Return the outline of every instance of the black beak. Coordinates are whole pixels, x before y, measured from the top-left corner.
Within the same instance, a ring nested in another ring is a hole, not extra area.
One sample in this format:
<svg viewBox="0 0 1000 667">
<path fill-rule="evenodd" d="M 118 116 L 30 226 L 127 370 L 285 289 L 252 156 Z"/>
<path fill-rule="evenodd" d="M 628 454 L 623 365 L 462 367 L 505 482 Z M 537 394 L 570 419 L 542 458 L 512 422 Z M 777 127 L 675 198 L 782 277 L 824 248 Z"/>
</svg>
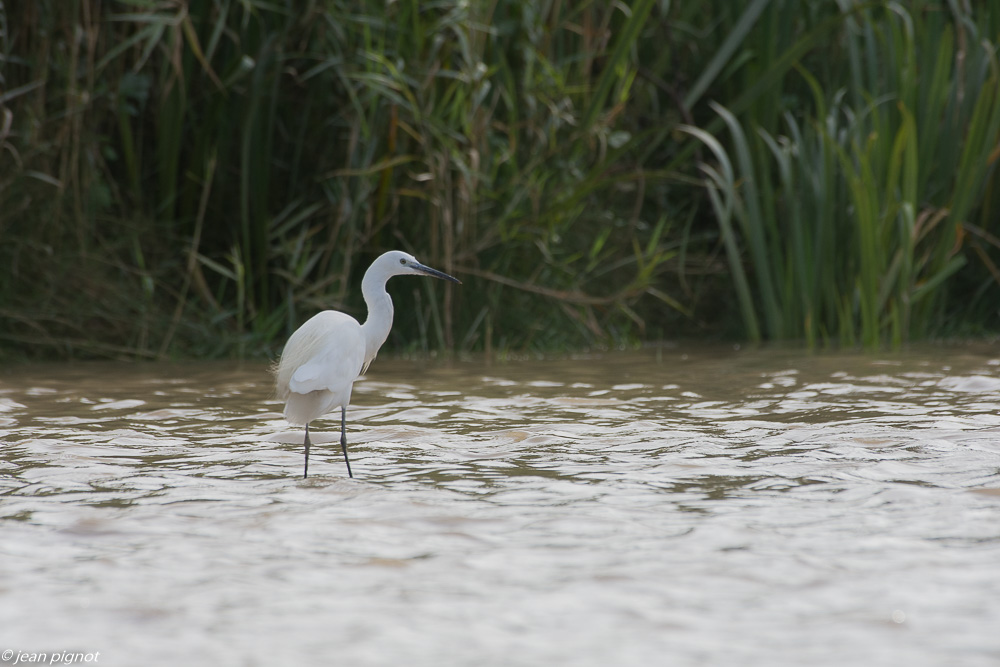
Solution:
<svg viewBox="0 0 1000 667">
<path fill-rule="evenodd" d="M 461 284 L 461 281 L 449 275 L 437 270 L 418 263 L 412 263 L 411 266 L 416 269 L 430 276 L 460 284 Z"/>
</svg>

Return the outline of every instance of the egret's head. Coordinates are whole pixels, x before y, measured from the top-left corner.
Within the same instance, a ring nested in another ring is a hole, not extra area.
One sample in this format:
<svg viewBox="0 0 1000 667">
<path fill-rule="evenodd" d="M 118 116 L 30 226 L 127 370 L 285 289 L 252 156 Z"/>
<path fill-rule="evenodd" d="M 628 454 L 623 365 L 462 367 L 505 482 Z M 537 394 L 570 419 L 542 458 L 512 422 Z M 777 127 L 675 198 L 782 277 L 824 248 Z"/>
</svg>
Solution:
<svg viewBox="0 0 1000 667">
<path fill-rule="evenodd" d="M 412 255 L 401 251 L 390 251 L 379 257 L 376 261 L 390 276 L 397 275 L 417 275 L 430 276 L 454 282 L 461 283 L 455 278 L 442 272 L 426 266 L 417 261 Z"/>
</svg>

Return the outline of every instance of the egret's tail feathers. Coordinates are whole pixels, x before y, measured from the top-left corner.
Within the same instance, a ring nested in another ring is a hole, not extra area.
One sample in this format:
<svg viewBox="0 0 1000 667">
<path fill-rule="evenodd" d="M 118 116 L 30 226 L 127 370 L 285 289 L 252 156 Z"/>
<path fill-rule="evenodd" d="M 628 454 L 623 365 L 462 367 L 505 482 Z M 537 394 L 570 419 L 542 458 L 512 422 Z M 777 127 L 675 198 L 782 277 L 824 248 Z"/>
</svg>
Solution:
<svg viewBox="0 0 1000 667">
<path fill-rule="evenodd" d="M 337 405 L 337 400 L 330 392 L 320 391 L 316 391 L 303 394 L 292 392 L 288 394 L 284 410 L 284 417 L 289 423 L 303 425 L 333 410 Z"/>
</svg>

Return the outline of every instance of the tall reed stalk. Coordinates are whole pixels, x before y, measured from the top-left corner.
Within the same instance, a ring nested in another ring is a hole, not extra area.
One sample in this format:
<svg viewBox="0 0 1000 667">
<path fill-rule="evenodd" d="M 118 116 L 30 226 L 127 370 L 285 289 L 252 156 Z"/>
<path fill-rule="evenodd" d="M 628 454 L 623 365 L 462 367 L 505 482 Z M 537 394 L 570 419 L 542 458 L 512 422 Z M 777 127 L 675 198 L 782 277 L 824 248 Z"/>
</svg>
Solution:
<svg viewBox="0 0 1000 667">
<path fill-rule="evenodd" d="M 729 136 L 717 138 L 692 126 L 685 130 L 711 149 L 715 162 L 703 164 L 705 184 L 722 232 L 746 329 L 751 338 L 802 338 L 810 343 L 859 343 L 871 347 L 931 335 L 945 315 L 948 280 L 966 264 L 963 230 L 995 179 L 995 152 L 1000 140 L 1000 101 L 995 47 L 976 32 L 973 16 L 956 4 L 920 3 L 910 11 L 893 2 L 880 9 L 843 1 L 841 13 L 847 67 L 832 87 L 804 63 L 795 67 L 812 98 L 812 110 L 783 112 L 783 128 L 775 130 L 771 113 L 750 111 L 741 120 L 722 105 L 713 105 Z M 935 44 L 935 50 L 920 50 L 920 45 Z"/>
<path fill-rule="evenodd" d="M 959 308 L 970 282 L 981 305 L 997 290 L 994 168 L 999 118 L 995 47 L 1000 11 L 955 0 L 874 1 L 781 0 L 599 3 L 401 0 L 378 6 L 356 0 L 73 0 L 0 1 L 0 348 L 13 354 L 146 357 L 274 354 L 287 333 L 316 310 L 332 307 L 363 315 L 358 285 L 366 265 L 381 251 L 398 247 L 463 278 L 464 285 L 392 283 L 409 308 L 398 310 L 395 344 L 422 349 L 541 351 L 591 345 L 623 345 L 680 334 L 877 344 L 934 334 Z M 979 305 L 975 316 L 992 323 L 990 311 Z"/>
</svg>

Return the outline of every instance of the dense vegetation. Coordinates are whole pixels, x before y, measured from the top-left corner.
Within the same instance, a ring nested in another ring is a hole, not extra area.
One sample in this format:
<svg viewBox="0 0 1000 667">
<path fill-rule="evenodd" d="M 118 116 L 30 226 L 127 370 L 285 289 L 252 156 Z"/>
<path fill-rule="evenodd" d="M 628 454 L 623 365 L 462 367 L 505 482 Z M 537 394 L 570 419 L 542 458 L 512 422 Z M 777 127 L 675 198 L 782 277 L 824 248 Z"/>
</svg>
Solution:
<svg viewBox="0 0 1000 667">
<path fill-rule="evenodd" d="M 563 349 L 690 336 L 875 346 L 938 335 L 995 332 L 1000 294 L 996 161 L 1000 150 L 1000 3 L 959 0 L 743 0 L 588 2 L 493 0 L 362 2 L 354 0 L 0 0 L 0 355 L 171 357 L 275 354 L 290 330 L 318 309 L 336 307 L 363 316 L 358 284 L 368 262 L 385 249 L 400 248 L 464 280 L 461 288 L 430 280 L 396 279 L 396 346 L 510 351 Z"/>
</svg>

